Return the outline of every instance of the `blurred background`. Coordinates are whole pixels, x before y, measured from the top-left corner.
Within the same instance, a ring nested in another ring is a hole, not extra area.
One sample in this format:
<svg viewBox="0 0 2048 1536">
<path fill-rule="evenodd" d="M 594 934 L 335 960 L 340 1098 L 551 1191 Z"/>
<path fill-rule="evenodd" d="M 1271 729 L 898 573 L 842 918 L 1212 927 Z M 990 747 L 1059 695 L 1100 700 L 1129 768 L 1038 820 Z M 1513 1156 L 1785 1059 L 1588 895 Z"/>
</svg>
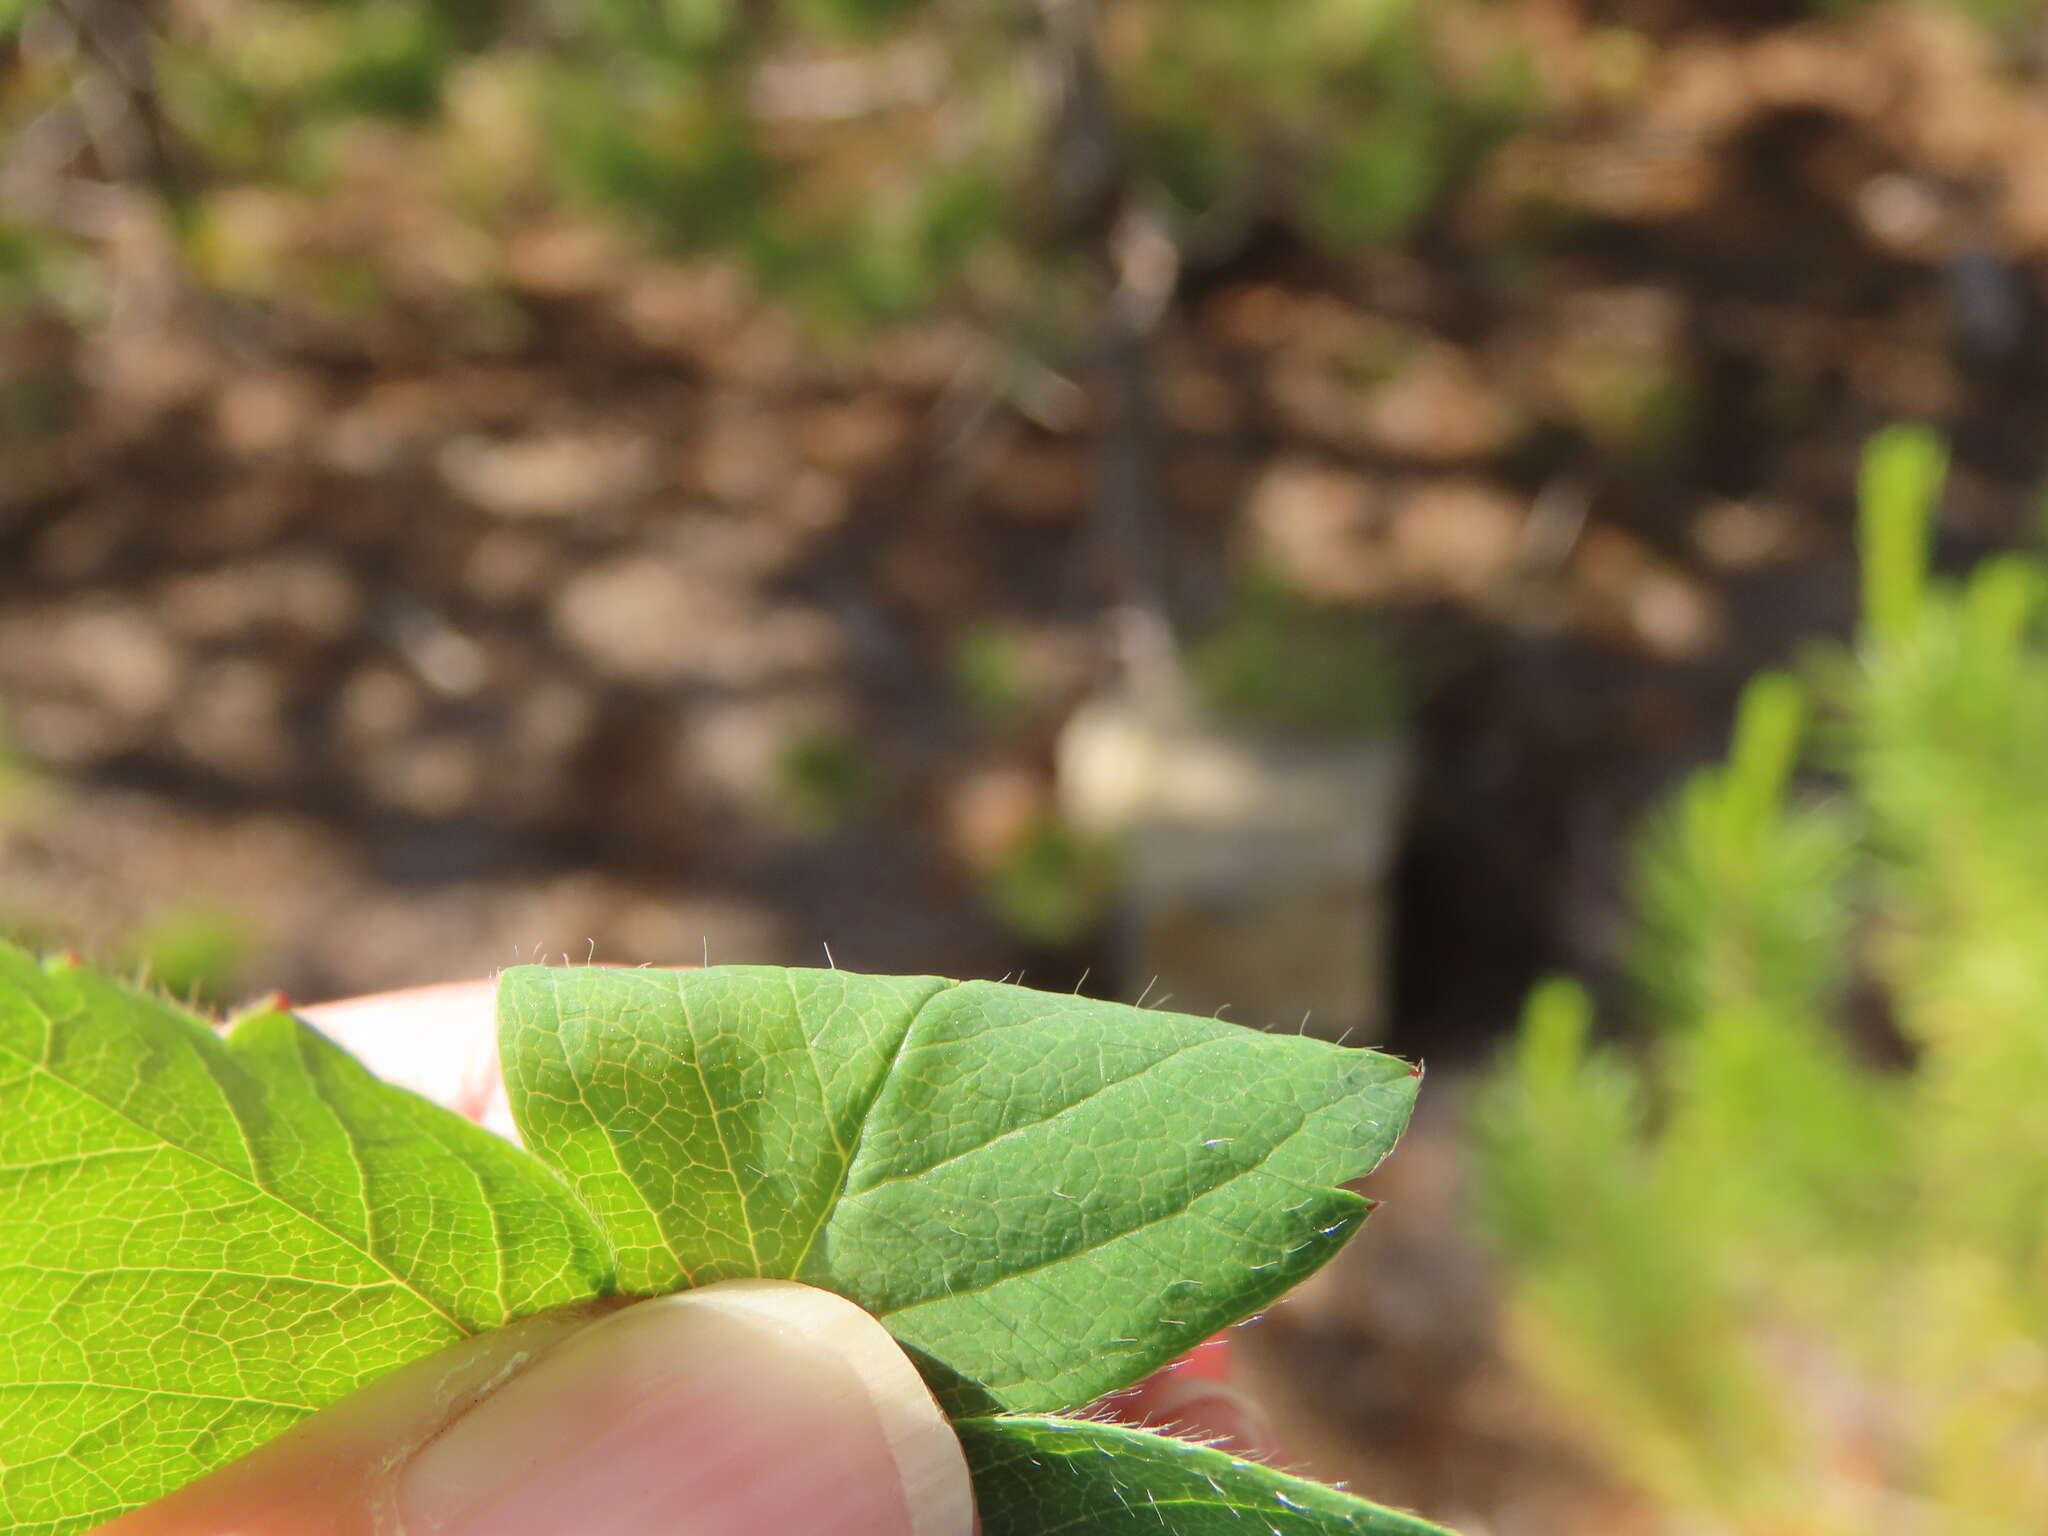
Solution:
<svg viewBox="0 0 2048 1536">
<path fill-rule="evenodd" d="M 2048 15 L 2023 0 L 0 0 L 0 934 L 105 962 L 215 1009 L 275 987 L 308 1001 L 549 959 L 816 964 L 1023 980 L 1387 1046 L 1432 1068 L 1419 1127 L 1376 1183 L 1377 1229 L 1239 1349 L 1297 1463 L 1482 1536 L 2018 1536 L 2048 1502 L 2048 670 L 2040 547 L 2048 465 Z"/>
</svg>

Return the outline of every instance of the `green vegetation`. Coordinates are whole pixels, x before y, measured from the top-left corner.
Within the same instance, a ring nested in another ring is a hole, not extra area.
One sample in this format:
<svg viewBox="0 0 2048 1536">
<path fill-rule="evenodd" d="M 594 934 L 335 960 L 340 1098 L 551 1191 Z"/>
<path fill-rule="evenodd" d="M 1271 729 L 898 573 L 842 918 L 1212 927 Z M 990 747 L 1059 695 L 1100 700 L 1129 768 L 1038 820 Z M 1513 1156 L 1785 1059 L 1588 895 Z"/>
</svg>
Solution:
<svg viewBox="0 0 2048 1536">
<path fill-rule="evenodd" d="M 956 642 L 950 659 L 954 686 L 971 713 L 985 726 L 996 730 L 1013 724 L 1025 714 L 1032 700 L 1015 636 L 999 624 L 983 622 L 968 628 Z"/>
<path fill-rule="evenodd" d="M 1138 5 L 1119 21 L 1129 46 L 1111 51 L 1112 70 L 1148 169 L 1181 207 L 1193 213 L 1247 205 L 1264 177 L 1277 167 L 1294 182 L 1305 227 L 1343 245 L 1399 239 L 1534 103 L 1526 59 L 1504 44 L 1461 73 L 1434 49 L 1427 8 L 1416 0 L 1318 0 L 1291 8 L 1284 27 L 1259 0 L 1217 0 L 1199 7 Z"/>
<path fill-rule="evenodd" d="M 1959 584 L 1929 577 L 1929 536 L 1945 455 L 1929 433 L 1897 428 L 1870 444 L 1863 479 L 1866 621 L 1853 653 L 1820 666 L 1813 694 L 1786 676 L 1760 677 L 1744 696 L 1728 764 L 1698 774 L 1644 839 L 1637 882 L 1640 997 L 1657 1034 L 1640 1053 L 1590 1043 L 1590 1001 L 1573 983 L 1549 982 L 1533 996 L 1519 1042 L 1477 1114 L 1483 1220 L 1506 1260 L 1516 1341 L 1551 1388 L 1595 1427 L 1619 1466 L 1672 1506 L 1733 1532 L 1868 1536 L 1900 1530 L 1903 1508 L 1927 1529 L 1972 1536 L 2028 1530 L 2048 1503 L 2048 1290 L 2048 947 L 2048 791 L 2048 562 L 2016 556 L 1988 562 Z M 1872 973 L 1910 1065 L 1885 1065 L 1854 977 Z M 1802 795 L 1793 775 L 1809 738 L 1840 776 L 1828 794 Z"/>
<path fill-rule="evenodd" d="M 0 830 L 26 802 L 34 788 L 33 776 L 12 746 L 6 731 L 4 716 L 0 716 Z"/>
<path fill-rule="evenodd" d="M 1074 942 L 1100 917 L 1108 895 L 1112 867 L 1108 853 L 1054 818 L 1046 817 L 1033 824 L 983 879 L 984 901 L 1010 932 L 1032 943 L 1058 945 Z"/>
<path fill-rule="evenodd" d="M 817 833 L 831 832 L 856 814 L 875 792 L 876 769 L 857 741 L 838 730 L 814 730 L 799 734 L 784 746 L 776 763 L 780 808 L 799 827 Z"/>
<path fill-rule="evenodd" d="M 266 1008 L 221 1035 L 197 1017 L 75 965 L 0 947 L 0 1270 L 0 1529 L 51 1536 L 88 1530 L 262 1443 L 352 1388 L 468 1335 L 583 1297 L 657 1294 L 744 1275 L 797 1279 L 838 1291 L 876 1314 L 908 1349 L 962 1430 L 990 1534 L 1156 1529 L 1165 1504 L 1187 1533 L 1233 1530 L 1248 1509 L 1288 1536 L 1431 1536 L 1434 1526 L 1200 1447 L 1133 1430 L 1039 1415 L 1083 1408 L 1268 1303 L 1326 1261 L 1367 1216 L 1367 1201 L 1345 1188 L 1389 1151 L 1413 1106 L 1418 1074 L 1387 1056 L 1195 1018 L 988 983 L 743 966 L 672 971 L 513 968 L 500 983 L 500 1055 L 525 1151 L 420 1098 L 386 1086 L 290 1014 Z"/>
<path fill-rule="evenodd" d="M 1189 650 L 1188 670 L 1201 696 L 1223 719 L 1276 731 L 1363 737 L 1382 734 L 1400 720 L 1408 701 L 1381 618 L 1370 608 L 1307 601 L 1271 581 L 1255 581 L 1240 595 L 1225 618 Z"/>
<path fill-rule="evenodd" d="M 236 914 L 212 906 L 188 904 L 163 912 L 129 935 L 122 949 L 127 966 L 160 991 L 201 1008 L 220 1009 L 236 1002 L 242 989 L 242 980 L 255 949 L 255 940 L 246 921 Z"/>
<path fill-rule="evenodd" d="M 553 206 L 595 209 L 667 250 L 726 252 L 826 327 L 856 326 L 949 299 L 1033 325 L 1055 321 L 1089 260 L 1088 212 L 1068 205 L 1061 54 L 1046 16 L 1028 5 L 1000 15 L 917 0 L 785 0 L 759 7 L 718 0 L 604 0 L 568 7 L 528 0 L 233 0 L 160 18 L 155 89 L 181 164 L 198 173 L 174 191 L 190 228 L 205 225 L 209 206 L 258 186 L 311 191 L 333 185 L 358 127 L 375 123 L 411 135 L 428 178 L 487 231 L 500 232 Z M 1103 13 L 1092 44 L 1115 107 L 1109 142 L 1088 149 L 1199 241 L 1274 215 L 1344 248 L 1401 238 L 1534 106 L 1533 74 L 1513 48 L 1442 50 L 1418 0 L 1305 0 L 1279 28 L 1258 0 L 1227 0 L 1192 10 L 1162 0 L 1132 0 Z M 47 109 L 73 83 L 61 58 L 0 88 L 0 129 Z"/>
</svg>

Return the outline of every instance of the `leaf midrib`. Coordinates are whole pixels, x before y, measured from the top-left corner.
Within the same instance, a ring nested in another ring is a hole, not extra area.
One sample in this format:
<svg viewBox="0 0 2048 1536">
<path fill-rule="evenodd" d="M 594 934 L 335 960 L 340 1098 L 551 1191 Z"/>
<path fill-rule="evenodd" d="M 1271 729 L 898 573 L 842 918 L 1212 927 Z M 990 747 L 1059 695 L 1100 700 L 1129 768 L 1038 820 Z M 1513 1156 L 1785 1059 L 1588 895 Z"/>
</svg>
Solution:
<svg viewBox="0 0 2048 1536">
<path fill-rule="evenodd" d="M 50 1389 L 103 1391 L 145 1397 L 221 1403 L 233 1407 L 253 1406 L 308 1414 L 316 1411 L 318 1405 L 306 1402 L 289 1402 L 241 1393 L 218 1393 L 145 1386 L 127 1383 L 96 1381 L 53 1381 L 37 1380 L 18 1384 L 26 1390 Z M 73 1453 L 68 1449 L 30 1461 L 12 1464 L 0 1470 L 8 1470 L 41 1462 L 66 1460 Z"/>
<path fill-rule="evenodd" d="M 1341 1528 L 1365 1536 L 1384 1531 L 1389 1536 L 1454 1536 L 1450 1532 L 1404 1512 L 1358 1501 L 1342 1489 L 1310 1482 L 1254 1460 L 1248 1466 L 1280 1483 L 1267 1491 L 1279 1497 L 1299 1488 L 1302 1496 L 1316 1504 L 1291 1503 L 1289 1513 L 1304 1517 L 1318 1529 L 1328 1529 L 1330 1522 L 1341 1522 Z M 1085 1420 L 1036 1414 L 997 1418 L 981 1416 L 956 1420 L 956 1428 L 965 1436 L 1009 1429 L 1071 1430 L 1108 1429 L 1138 1441 L 1163 1440 L 1185 1455 L 1202 1460 L 1214 1455 L 1239 1460 L 1200 1442 L 1182 1442 L 1158 1432 L 1095 1423 Z M 1192 1470 L 1205 1478 L 1212 1497 L 1192 1489 L 1163 1497 L 1143 1488 L 1145 1508 L 1151 1513 L 1178 1507 L 1226 1512 L 1234 1519 L 1249 1515 L 1271 1521 L 1263 1501 L 1249 1502 L 1241 1495 L 1220 1488 L 1199 1465 Z M 1042 1457 L 1071 1462 L 1080 1457 L 1114 1454 L 1102 1438 L 1063 1444 L 1040 1438 L 1029 1441 L 1006 1441 L 1007 1455 L 992 1465 L 1011 1471 L 1022 1462 L 1043 1466 Z M 1096 1516 L 1084 1512 L 1038 1528 L 1038 1536 L 1092 1529 Z M 1340 1500 L 1362 1504 L 1358 1511 L 1318 1507 L 1333 1492 Z"/>
<path fill-rule="evenodd" d="M 896 1171 L 854 1192 L 850 1198 L 861 1199 L 895 1184 L 920 1180 L 947 1166 L 978 1155 L 1006 1141 L 1039 1131 L 1078 1111 L 1103 1095 L 1142 1079 L 1188 1053 L 1212 1046 L 1225 1050 L 1235 1049 L 1238 1043 L 1227 1036 L 1209 1035 L 1186 1041 L 1120 1077 L 1111 1079 L 1040 1117 L 1012 1126 L 974 1145 L 950 1153 L 927 1165 Z M 1325 1102 L 1303 1112 L 1301 1120 L 1349 1096 L 1368 1094 L 1397 1079 L 1393 1075 L 1360 1083 L 1344 1082 Z M 1002 1028 L 1023 1027 L 1059 1017 L 1053 1012 L 1007 1023 Z M 834 1206 L 847 1197 L 846 1188 L 860 1145 L 858 1140 L 848 1163 L 849 1178 L 843 1182 Z M 908 1033 L 890 1068 L 892 1076 L 908 1047 Z M 1288 1137 L 1300 1134 L 1300 1124 Z M 869 1107 L 880 1097 L 879 1089 Z"/>
<path fill-rule="evenodd" d="M 932 1003 L 963 984 L 950 978 L 922 999 L 910 1015 L 886 1065 L 876 1074 L 874 1087 L 859 1110 L 851 1146 L 844 1149 L 839 1174 L 829 1195 L 820 1202 L 818 1215 L 801 1250 L 788 1268 L 790 1276 L 801 1276 L 821 1235 L 829 1228 L 838 1209 L 845 1202 L 852 1172 L 859 1160 L 876 1107 L 900 1067 L 918 1023 Z M 796 1015 L 800 1029 L 802 1017 L 800 1009 Z M 835 1152 L 839 1150 L 835 1132 Z"/>
<path fill-rule="evenodd" d="M 14 1049 L 0 1044 L 0 1051 L 22 1063 L 26 1068 L 142 1135 L 203 1167 L 209 1168 L 248 1188 L 303 1223 L 326 1234 L 391 1278 L 399 1289 L 455 1328 L 459 1337 L 470 1337 L 476 1332 L 419 1289 L 380 1255 L 313 1213 L 299 1208 L 255 1179 L 181 1143 L 175 1142 L 139 1121 L 115 1104 L 54 1072 L 46 1063 L 33 1060 Z M 250 1153 L 252 1168 L 256 1166 L 255 1149 L 209 1063 L 206 1077 L 222 1095 L 222 1102 Z M 62 1025 L 31 996 L 23 992 L 21 1000 L 43 1020 L 52 1041 Z M 294 1277 L 279 1275 L 273 1278 L 286 1280 Z"/>
<path fill-rule="evenodd" d="M 1012 1126 L 972 1146 L 948 1154 L 922 1167 L 895 1172 L 854 1192 L 851 1198 L 860 1199 L 895 1184 L 924 1179 L 938 1170 L 977 1155 L 1000 1144 L 1050 1126 L 1114 1090 L 1141 1079 L 1188 1052 L 1217 1042 L 1217 1037 L 1208 1037 L 1183 1043 L 1121 1077 L 1106 1080 L 1097 1087 L 1038 1118 Z M 1010 1028 L 1043 1022 L 1058 1015 L 1042 1014 L 1002 1027 Z M 842 1183 L 841 1199 L 845 1199 L 845 1182 L 849 1184 L 852 1162 L 849 1158 L 848 1180 Z"/>
<path fill-rule="evenodd" d="M 1093 1254 L 1118 1242 L 1141 1235 L 1162 1224 L 1195 1215 L 1193 1207 L 1250 1175 L 1261 1172 L 1288 1143 L 1301 1134 L 1313 1109 L 1304 1112 L 1291 1131 L 1276 1140 L 1267 1154 L 1256 1162 L 1236 1170 L 1214 1184 L 1196 1192 L 1171 1209 L 1121 1229 L 1101 1239 L 1066 1250 L 1024 1267 L 1010 1270 L 987 1281 L 963 1287 L 950 1287 L 942 1294 L 895 1306 L 876 1314 L 885 1319 L 917 1308 L 982 1295 L 1002 1285 Z M 1290 1183 L 1282 1175 L 1270 1175 Z"/>
</svg>

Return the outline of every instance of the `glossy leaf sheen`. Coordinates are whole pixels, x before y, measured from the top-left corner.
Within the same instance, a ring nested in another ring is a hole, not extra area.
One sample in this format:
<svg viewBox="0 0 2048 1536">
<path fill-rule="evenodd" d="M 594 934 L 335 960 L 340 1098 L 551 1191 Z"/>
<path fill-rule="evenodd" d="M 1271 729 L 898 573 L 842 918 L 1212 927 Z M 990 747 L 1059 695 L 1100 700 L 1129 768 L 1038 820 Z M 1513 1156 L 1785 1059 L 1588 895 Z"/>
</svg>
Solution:
<svg viewBox="0 0 2048 1536">
<path fill-rule="evenodd" d="M 1185 1441 L 1109 1424 L 1052 1418 L 965 1419 L 957 1424 L 973 1475 L 981 1516 L 981 1536 L 1056 1536 L 1084 1531 L 1090 1536 L 1284 1536 L 1450 1536 L 1442 1528 L 1330 1488 Z"/>
<path fill-rule="evenodd" d="M 688 972 L 523 967 L 507 973 L 500 988 L 501 1045 L 514 1111 L 528 1146 L 563 1170 L 617 1245 L 621 1288 L 648 1294 L 735 1276 L 790 1277 L 840 1292 L 884 1319 L 955 1414 L 1070 1409 L 1126 1384 L 1270 1301 L 1325 1261 L 1365 1216 L 1363 1199 L 1335 1185 L 1371 1170 L 1404 1126 L 1417 1086 L 1410 1067 L 1384 1055 L 1202 1019 L 997 984 L 738 966 Z"/>
<path fill-rule="evenodd" d="M 284 1013 L 252 1017 L 226 1038 L 175 1009 L 70 965 L 45 966 L 0 945 L 0 1532 L 48 1536 L 88 1529 L 260 1444 L 304 1416 L 393 1367 L 484 1329 L 611 1288 L 607 1244 L 560 1180 L 537 1162 L 459 1117 L 372 1078 L 351 1058 Z"/>
</svg>

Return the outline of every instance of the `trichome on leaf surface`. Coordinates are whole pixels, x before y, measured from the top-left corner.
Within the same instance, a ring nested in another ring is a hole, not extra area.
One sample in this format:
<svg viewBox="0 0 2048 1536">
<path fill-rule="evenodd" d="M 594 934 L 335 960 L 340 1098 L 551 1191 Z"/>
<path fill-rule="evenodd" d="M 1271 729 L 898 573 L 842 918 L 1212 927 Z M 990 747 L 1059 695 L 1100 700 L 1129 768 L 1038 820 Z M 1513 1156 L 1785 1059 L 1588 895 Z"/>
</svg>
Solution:
<svg viewBox="0 0 2048 1536">
<path fill-rule="evenodd" d="M 248 1451 L 357 1386 L 464 1337 L 592 1296 L 653 1295 L 741 1275 L 790 1278 L 836 1291 L 878 1315 L 920 1366 L 966 1443 L 986 1536 L 1138 1531 L 1425 1536 L 1437 1527 L 1211 1449 L 1097 1422 L 1055 1417 L 1125 1385 L 1272 1300 L 1328 1259 L 1365 1217 L 1365 1201 L 1338 1185 L 1373 1168 L 1404 1127 L 1418 1082 L 1407 1064 L 1373 1052 L 1007 985 L 747 966 L 693 971 L 515 968 L 500 983 L 500 1050 L 524 1151 L 406 1091 L 384 1084 L 290 1013 L 266 1009 L 220 1030 L 85 968 L 0 946 L 0 1534 L 54 1536 L 88 1530 Z"/>
</svg>

